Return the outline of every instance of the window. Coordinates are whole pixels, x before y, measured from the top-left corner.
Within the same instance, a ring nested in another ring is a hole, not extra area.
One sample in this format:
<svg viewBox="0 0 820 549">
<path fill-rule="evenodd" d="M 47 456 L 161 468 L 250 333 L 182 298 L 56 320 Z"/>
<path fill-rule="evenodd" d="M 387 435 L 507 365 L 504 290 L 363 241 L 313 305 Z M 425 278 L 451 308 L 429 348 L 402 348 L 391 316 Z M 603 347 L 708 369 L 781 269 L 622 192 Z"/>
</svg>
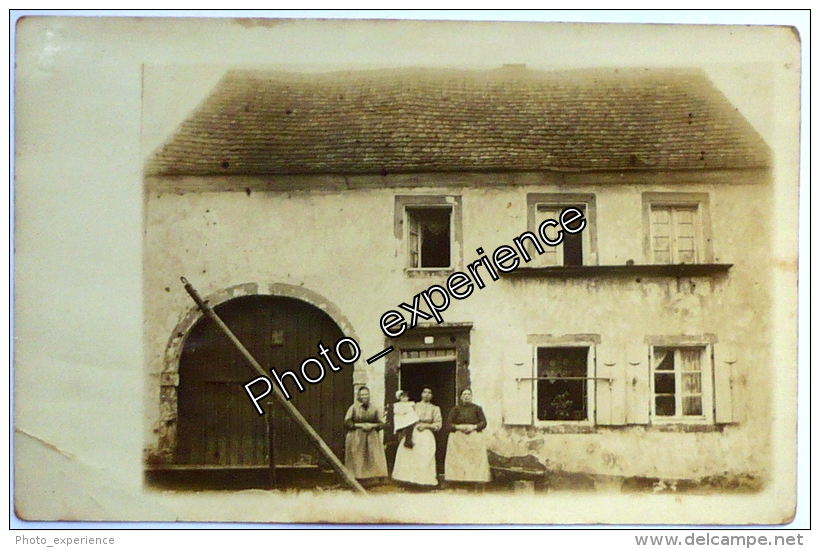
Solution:
<svg viewBox="0 0 820 549">
<path fill-rule="evenodd" d="M 709 377 L 704 370 L 705 347 L 653 347 L 652 381 L 653 394 L 652 411 L 653 416 L 658 419 L 689 419 L 705 418 L 709 414 L 707 408 L 709 401 L 706 392 Z"/>
<path fill-rule="evenodd" d="M 597 239 L 595 233 L 595 204 L 594 195 L 580 194 L 529 194 L 527 198 L 528 202 L 528 230 L 543 240 L 538 232 L 542 222 L 548 219 L 560 220 L 561 213 L 568 208 L 575 208 L 581 212 L 586 223 L 584 229 L 576 233 L 563 232 L 563 241 L 556 246 L 544 246 L 544 253 L 539 255 L 533 246 L 530 253 L 534 266 L 572 266 L 597 264 Z M 550 240 L 557 240 L 561 225 L 547 227 L 544 236 Z M 568 228 L 575 229 L 583 222 L 579 219 L 569 224 Z"/>
<path fill-rule="evenodd" d="M 655 264 L 692 264 L 698 262 L 698 239 L 699 225 L 696 221 L 698 216 L 698 206 L 657 206 L 653 205 L 651 213 L 652 221 L 651 231 L 653 260 Z"/>
<path fill-rule="evenodd" d="M 647 259 L 654 264 L 691 264 L 712 262 L 711 234 L 708 211 L 708 195 L 701 193 L 644 193 L 644 212 L 647 234 L 646 247 Z"/>
<path fill-rule="evenodd" d="M 583 265 L 584 238 L 583 231 L 576 233 L 564 232 L 562 243 L 556 246 L 544 246 L 543 264 L 545 266 L 564 266 Z M 543 204 L 538 204 L 536 208 L 535 225 L 537 229 L 545 219 L 560 220 L 561 214 L 568 206 L 580 210 L 586 218 L 585 205 L 559 206 Z M 549 226 L 545 233 L 547 238 L 554 240 L 559 237 L 560 226 Z M 574 224 L 570 224 L 567 228 L 575 230 L 582 220 L 577 220 Z"/>
<path fill-rule="evenodd" d="M 408 207 L 406 211 L 408 232 L 408 240 L 409 264 L 410 268 L 449 268 L 451 264 L 451 220 L 452 208 L 447 206 L 433 206 L 429 207 Z"/>
<path fill-rule="evenodd" d="M 555 429 L 559 432 L 591 432 L 597 422 L 601 405 L 606 407 L 607 417 L 602 418 L 605 424 L 609 424 L 611 385 L 608 375 L 600 376 L 596 374 L 596 349 L 602 342 L 599 334 L 582 333 L 561 335 L 543 334 L 528 334 L 526 340 L 531 346 L 529 360 L 514 361 L 504 369 L 504 380 L 501 388 L 503 399 L 502 421 L 506 425 L 534 425 L 544 429 Z"/>
<path fill-rule="evenodd" d="M 461 263 L 462 253 L 461 209 L 461 196 L 454 196 L 405 195 L 395 197 L 394 226 L 394 233 L 401 246 L 400 251 L 406 271 L 411 275 L 422 275 L 437 274 L 437 271 L 452 271 Z"/>
<path fill-rule="evenodd" d="M 584 421 L 589 419 L 591 383 L 588 375 L 589 357 L 589 347 L 538 347 L 537 352 L 537 392 L 536 404 L 538 421 Z"/>
</svg>

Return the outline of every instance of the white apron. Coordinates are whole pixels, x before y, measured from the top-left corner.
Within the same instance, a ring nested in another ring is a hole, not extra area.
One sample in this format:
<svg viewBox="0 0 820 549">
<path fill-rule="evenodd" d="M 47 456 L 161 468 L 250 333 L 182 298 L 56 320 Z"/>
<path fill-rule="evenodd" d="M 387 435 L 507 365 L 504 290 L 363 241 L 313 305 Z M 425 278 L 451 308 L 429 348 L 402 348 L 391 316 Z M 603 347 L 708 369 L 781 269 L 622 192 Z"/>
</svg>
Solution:
<svg viewBox="0 0 820 549">
<path fill-rule="evenodd" d="M 405 447 L 402 439 L 399 443 L 396 455 L 392 476 L 394 480 L 422 485 L 434 486 L 438 484 L 436 473 L 436 463 L 435 459 L 436 445 L 435 436 L 431 430 L 415 430 L 413 434 L 414 448 Z"/>
<path fill-rule="evenodd" d="M 483 432 L 475 431 L 469 434 L 458 431 L 449 433 L 445 462 L 445 480 L 452 481 L 475 482 L 488 482 L 492 479 Z"/>
</svg>

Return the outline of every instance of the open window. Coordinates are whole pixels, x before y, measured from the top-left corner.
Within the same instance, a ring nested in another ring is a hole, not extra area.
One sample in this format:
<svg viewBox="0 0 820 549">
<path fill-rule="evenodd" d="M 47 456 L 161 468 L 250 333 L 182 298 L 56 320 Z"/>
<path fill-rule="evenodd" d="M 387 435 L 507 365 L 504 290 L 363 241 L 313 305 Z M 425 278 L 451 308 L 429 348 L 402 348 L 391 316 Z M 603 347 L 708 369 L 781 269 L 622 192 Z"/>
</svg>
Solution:
<svg viewBox="0 0 820 549">
<path fill-rule="evenodd" d="M 559 336 L 543 334 L 532 334 L 527 336 L 527 341 L 531 346 L 531 361 L 513 363 L 504 369 L 506 374 L 503 385 L 503 424 L 508 425 L 534 425 L 544 428 L 577 429 L 581 432 L 589 432 L 599 421 L 598 415 L 600 406 L 605 406 L 606 417 L 600 418 L 603 424 L 616 424 L 611 420 L 612 378 L 597 371 L 597 347 L 602 343 L 598 334 L 570 334 Z"/>
<path fill-rule="evenodd" d="M 455 270 L 461 262 L 462 252 L 461 221 L 461 196 L 404 195 L 395 197 L 394 232 L 401 245 L 401 254 L 404 258 L 404 267 L 409 274 L 430 273 Z"/>
<path fill-rule="evenodd" d="M 536 394 L 536 420 L 541 421 L 588 421 L 592 416 L 591 412 L 592 378 L 590 347 L 538 347 L 536 358 L 537 375 Z"/>
<path fill-rule="evenodd" d="M 452 245 L 452 206 L 418 206 L 420 207 L 406 207 L 406 213 L 408 237 L 407 243 L 409 267 L 414 269 L 425 268 L 446 269 L 451 267 L 452 263 L 451 253 Z"/>
<path fill-rule="evenodd" d="M 562 212 L 568 208 L 574 208 L 581 212 L 586 223 L 583 230 L 573 233 L 564 230 L 562 242 L 555 246 L 544 246 L 544 254 L 539 254 L 533 249 L 531 253 L 534 266 L 546 267 L 553 266 L 597 265 L 597 245 L 595 213 L 595 196 L 590 194 L 554 194 L 534 193 L 528 195 L 528 230 L 538 236 L 541 224 L 548 219 L 560 221 Z M 548 226 L 543 236 L 550 240 L 558 240 L 561 229 L 559 226 Z M 583 221 L 579 219 L 569 224 L 568 229 L 577 229 Z"/>
</svg>

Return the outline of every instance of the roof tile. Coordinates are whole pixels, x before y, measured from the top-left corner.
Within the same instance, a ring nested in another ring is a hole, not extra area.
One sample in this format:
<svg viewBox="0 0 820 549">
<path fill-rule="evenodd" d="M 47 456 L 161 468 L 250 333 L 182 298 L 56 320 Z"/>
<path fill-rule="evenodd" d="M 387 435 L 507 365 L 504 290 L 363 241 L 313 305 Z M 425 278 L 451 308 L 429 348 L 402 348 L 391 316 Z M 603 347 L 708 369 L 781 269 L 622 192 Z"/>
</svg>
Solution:
<svg viewBox="0 0 820 549">
<path fill-rule="evenodd" d="M 227 73 L 206 100 L 148 160 L 145 172 L 152 175 L 181 175 L 363 173 L 457 171 L 559 171 L 765 167 L 770 164 L 770 151 L 750 125 L 700 71 L 660 70 L 611 70 L 548 72 L 517 69 L 489 71 L 392 70 L 331 73 L 316 75 L 235 70 Z"/>
</svg>

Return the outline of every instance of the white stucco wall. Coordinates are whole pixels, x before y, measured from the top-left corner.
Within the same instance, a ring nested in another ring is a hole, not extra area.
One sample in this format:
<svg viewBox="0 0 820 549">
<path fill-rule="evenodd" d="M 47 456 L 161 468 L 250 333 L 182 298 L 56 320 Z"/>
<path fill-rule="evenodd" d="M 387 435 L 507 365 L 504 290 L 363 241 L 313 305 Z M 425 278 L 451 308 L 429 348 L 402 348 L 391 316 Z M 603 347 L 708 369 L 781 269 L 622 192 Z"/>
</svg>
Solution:
<svg viewBox="0 0 820 549">
<path fill-rule="evenodd" d="M 380 315 L 434 283 L 443 284 L 447 277 L 407 277 L 403 242 L 394 236 L 395 195 L 461 195 L 463 211 L 463 271 L 481 246 L 487 254 L 527 229 L 527 193 L 586 193 L 596 195 L 598 265 L 645 264 L 641 192 L 708 192 L 715 263 L 733 263 L 728 275 L 679 279 L 672 277 L 518 278 L 504 277 L 461 301 L 453 301 L 443 316 L 447 322 L 471 322 L 470 370 L 475 399 L 488 414 L 490 449 L 505 456 L 533 454 L 552 469 L 601 475 L 683 478 L 746 473 L 765 479 L 772 441 L 770 405 L 771 269 L 770 215 L 771 187 L 764 174 L 742 172 L 705 177 L 650 178 L 626 175 L 613 184 L 611 178 L 594 176 L 569 180 L 549 176 L 476 176 L 467 187 L 458 176 L 430 175 L 442 186 L 390 188 L 389 176 L 384 187 L 346 190 L 219 192 L 146 191 L 145 224 L 145 333 L 147 378 L 145 435 L 148 452 L 156 447 L 159 416 L 159 373 L 170 368 L 165 353 L 175 328 L 194 306 L 178 279 L 185 275 L 204 297 L 243 283 L 301 285 L 335 305 L 351 324 L 365 359 L 386 347 L 379 323 Z M 653 426 L 599 427 L 592 432 L 560 434 L 536 428 L 502 426 L 502 390 L 512 364 L 531 361 L 533 350 L 527 335 L 597 334 L 604 348 L 616 354 L 649 335 L 715 334 L 720 342 L 734 341 L 738 350 L 735 378 L 735 406 L 739 423 L 706 432 L 673 432 Z M 384 360 L 368 365 L 360 359 L 355 379 L 368 382 L 377 403 L 384 403 Z M 506 186 L 492 186 L 502 178 Z"/>
</svg>

